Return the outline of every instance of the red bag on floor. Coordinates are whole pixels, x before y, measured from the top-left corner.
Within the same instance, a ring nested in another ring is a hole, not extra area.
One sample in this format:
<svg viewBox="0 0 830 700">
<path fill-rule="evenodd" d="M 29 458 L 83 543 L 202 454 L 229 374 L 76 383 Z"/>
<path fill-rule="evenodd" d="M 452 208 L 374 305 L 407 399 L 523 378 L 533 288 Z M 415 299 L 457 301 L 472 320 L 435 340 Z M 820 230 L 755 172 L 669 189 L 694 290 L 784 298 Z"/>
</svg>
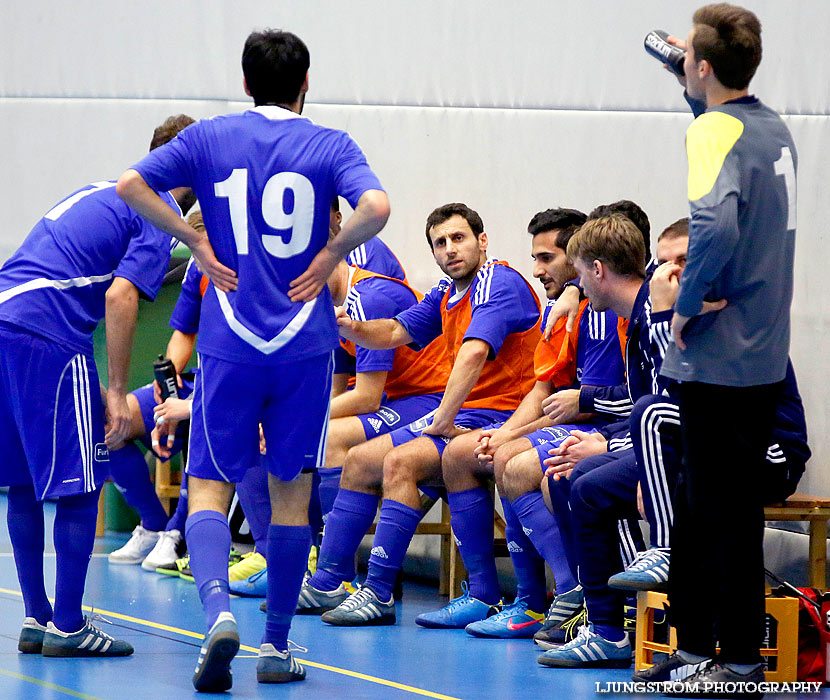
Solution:
<svg viewBox="0 0 830 700">
<path fill-rule="evenodd" d="M 830 632 L 827 627 L 827 615 L 830 610 L 830 596 L 812 588 L 797 588 L 803 595 L 821 606 L 821 612 L 813 605 L 799 597 L 798 659 L 797 666 L 797 680 L 827 683 L 827 671 L 826 666 L 828 650 L 830 646 Z M 786 587 L 782 586 L 774 591 L 774 595 L 794 596 Z"/>
</svg>

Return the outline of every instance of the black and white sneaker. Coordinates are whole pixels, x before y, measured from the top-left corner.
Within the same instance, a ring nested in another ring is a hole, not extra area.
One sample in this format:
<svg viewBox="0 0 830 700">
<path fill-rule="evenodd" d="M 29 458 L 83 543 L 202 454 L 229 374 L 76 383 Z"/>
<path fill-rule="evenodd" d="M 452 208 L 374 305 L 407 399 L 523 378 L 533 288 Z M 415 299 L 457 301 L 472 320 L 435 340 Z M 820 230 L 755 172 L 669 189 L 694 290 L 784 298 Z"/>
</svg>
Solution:
<svg viewBox="0 0 830 700">
<path fill-rule="evenodd" d="M 698 663 L 689 663 L 683 660 L 676 651 L 650 667 L 636 672 L 631 677 L 636 682 L 656 682 L 681 681 L 711 664 L 711 658 Z"/>
<path fill-rule="evenodd" d="M 380 600 L 372 589 L 364 586 L 351 595 L 335 608 L 323 614 L 321 618 L 323 622 L 338 626 L 358 626 L 391 625 L 396 623 L 396 613 L 393 595 L 385 602 Z"/>
<path fill-rule="evenodd" d="M 765 681 L 764 667 L 759 664 L 754 670 L 747 674 L 738 673 L 719 663 L 712 661 L 703 668 L 667 690 L 666 695 L 672 697 L 738 698 L 763 698 L 763 693 L 760 689 Z"/>
</svg>

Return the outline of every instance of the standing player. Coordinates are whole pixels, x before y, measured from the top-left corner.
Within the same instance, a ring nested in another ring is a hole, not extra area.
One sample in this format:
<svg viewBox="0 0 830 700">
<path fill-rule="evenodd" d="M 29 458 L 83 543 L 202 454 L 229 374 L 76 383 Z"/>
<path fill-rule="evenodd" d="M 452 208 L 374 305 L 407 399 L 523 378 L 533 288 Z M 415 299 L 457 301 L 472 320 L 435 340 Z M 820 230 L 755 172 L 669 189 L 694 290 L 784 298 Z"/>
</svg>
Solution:
<svg viewBox="0 0 830 700">
<path fill-rule="evenodd" d="M 126 398 L 126 384 L 139 295 L 154 298 L 166 272 L 171 249 L 169 237 L 144 220 L 117 197 L 114 182 L 102 181 L 82 188 L 48 211 L 0 271 L 0 443 L 4 447 L 0 483 L 8 486 L 8 525 L 26 612 L 18 649 L 48 656 L 117 656 L 131 654 L 133 647 L 100 631 L 82 616 L 81 606 L 87 569 L 94 540 L 98 493 L 108 471 L 109 448 L 120 448 L 130 429 L 130 413 Z M 54 611 L 46 596 L 43 571 L 44 521 L 42 501 L 46 498 L 57 498 L 54 531 L 56 558 L 56 589 Z M 93 359 L 92 333 L 99 320 L 106 315 L 109 387 L 106 391 L 107 428 L 105 434 L 103 395 Z M 221 273 L 206 238 L 190 229 L 181 235 L 208 271 Z M 171 218 L 180 221 L 180 205 L 192 200 L 192 192 L 185 187 L 153 194 Z M 181 115 L 169 119 L 155 131 L 150 150 L 168 142 L 193 119 Z"/>
<path fill-rule="evenodd" d="M 777 401 L 788 362 L 796 219 L 796 150 L 791 136 L 781 117 L 747 92 L 761 58 L 761 24 L 753 13 L 736 6 L 719 4 L 702 7 L 694 14 L 684 62 L 687 95 L 708 107 L 687 130 L 686 146 L 689 163 L 688 192 L 691 207 L 689 252 L 672 323 L 674 343 L 668 349 L 662 373 L 681 382 L 678 386 L 684 457 L 677 502 L 669 584 L 673 622 L 677 629 L 679 650 L 692 663 L 714 660 L 716 639 L 720 647 L 720 657 L 686 680 L 691 683 L 764 681 L 759 650 L 764 635 L 763 511 L 760 472 L 769 445 Z M 724 310 L 700 318 L 706 299 L 726 299 Z M 735 598 L 732 587 L 737 580 L 748 581 L 748 588 Z M 730 425 L 730 431 L 712 431 L 712 425 Z"/>
<path fill-rule="evenodd" d="M 381 230 L 389 214 L 388 200 L 358 147 L 346 133 L 320 127 L 300 116 L 308 86 L 309 53 L 304 43 L 292 33 L 267 30 L 249 35 L 242 54 L 245 92 L 253 97 L 256 107 L 243 113 L 201 121 L 175 141 L 121 176 L 118 192 L 148 219 L 172 234 L 188 225 L 169 215 L 151 188 L 165 182 L 192 186 L 200 202 L 207 230 L 220 259 L 239 271 L 239 290 L 231 295 L 211 285 L 204 297 L 198 342 L 200 369 L 195 388 L 188 471 L 190 511 L 186 527 L 192 570 L 206 614 L 208 631 L 192 681 L 198 691 L 222 691 L 232 686 L 230 663 L 240 644 L 236 623 L 229 609 L 227 562 L 231 539 L 226 514 L 234 486 L 258 456 L 258 425 L 263 425 L 272 506 L 266 560 L 282 562 L 267 578 L 267 621 L 256 672 L 259 682 L 302 681 L 306 671 L 289 654 L 287 637 L 307 561 L 311 537 L 307 520 L 312 471 L 320 464 L 324 450 L 331 377 L 332 351 L 338 342 L 331 298 L 325 284 L 339 259 Z M 342 194 L 356 211 L 336 237 L 329 241 L 329 211 L 334 196 Z"/>
</svg>

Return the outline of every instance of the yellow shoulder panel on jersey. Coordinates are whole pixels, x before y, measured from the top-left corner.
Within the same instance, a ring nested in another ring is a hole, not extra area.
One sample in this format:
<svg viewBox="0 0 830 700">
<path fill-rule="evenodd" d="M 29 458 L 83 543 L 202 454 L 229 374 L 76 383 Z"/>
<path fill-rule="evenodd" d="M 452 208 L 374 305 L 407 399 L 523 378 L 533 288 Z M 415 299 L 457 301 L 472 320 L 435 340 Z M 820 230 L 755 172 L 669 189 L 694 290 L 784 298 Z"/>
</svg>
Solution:
<svg viewBox="0 0 830 700">
<path fill-rule="evenodd" d="M 727 155 L 744 131 L 743 122 L 737 118 L 722 112 L 707 112 L 698 117 L 687 130 L 686 145 L 689 166 L 688 185 L 688 197 L 690 201 L 696 201 L 710 192 L 714 186 Z"/>
</svg>

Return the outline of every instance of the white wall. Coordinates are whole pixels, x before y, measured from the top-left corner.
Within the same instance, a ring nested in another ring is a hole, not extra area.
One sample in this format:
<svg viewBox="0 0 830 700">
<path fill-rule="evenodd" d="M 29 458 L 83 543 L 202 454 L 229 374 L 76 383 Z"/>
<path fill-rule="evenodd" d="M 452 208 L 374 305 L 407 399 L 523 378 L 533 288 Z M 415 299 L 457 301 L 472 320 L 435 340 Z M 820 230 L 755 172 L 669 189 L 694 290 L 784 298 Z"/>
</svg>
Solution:
<svg viewBox="0 0 830 700">
<path fill-rule="evenodd" d="M 436 205 L 460 199 L 482 212 L 494 252 L 529 274 L 526 223 L 535 211 L 557 205 L 585 209 L 621 198 L 635 199 L 649 213 L 655 233 L 686 212 L 683 135 L 690 119 L 678 85 L 641 48 L 647 30 L 659 27 L 685 36 L 697 2 L 523 0 L 518 2 L 364 0 L 351 3 L 318 0 L 224 3 L 217 0 L 145 0 L 139 4 L 92 1 L 26 3 L 0 0 L 0 131 L 4 136 L 4 166 L 0 171 L 0 261 L 8 257 L 42 213 L 68 192 L 90 181 L 116 176 L 145 153 L 153 127 L 169 114 L 185 112 L 197 118 L 245 108 L 239 61 L 243 39 L 254 26 L 288 28 L 306 39 L 312 55 L 308 116 L 321 123 L 349 130 L 359 142 L 390 193 L 394 211 L 383 237 L 398 251 L 415 283 L 425 289 L 437 275 L 423 239 L 424 216 Z M 825 162 L 830 162 L 830 78 L 824 38 L 830 34 L 830 11 L 822 0 L 792 2 L 746 1 L 764 23 L 765 57 L 752 88 L 785 116 L 798 146 L 800 161 L 793 355 L 806 403 L 814 461 L 801 489 L 830 495 L 830 475 L 820 469 L 830 458 L 828 441 L 830 366 L 821 351 L 830 347 L 829 254 L 820 206 Z"/>
</svg>

